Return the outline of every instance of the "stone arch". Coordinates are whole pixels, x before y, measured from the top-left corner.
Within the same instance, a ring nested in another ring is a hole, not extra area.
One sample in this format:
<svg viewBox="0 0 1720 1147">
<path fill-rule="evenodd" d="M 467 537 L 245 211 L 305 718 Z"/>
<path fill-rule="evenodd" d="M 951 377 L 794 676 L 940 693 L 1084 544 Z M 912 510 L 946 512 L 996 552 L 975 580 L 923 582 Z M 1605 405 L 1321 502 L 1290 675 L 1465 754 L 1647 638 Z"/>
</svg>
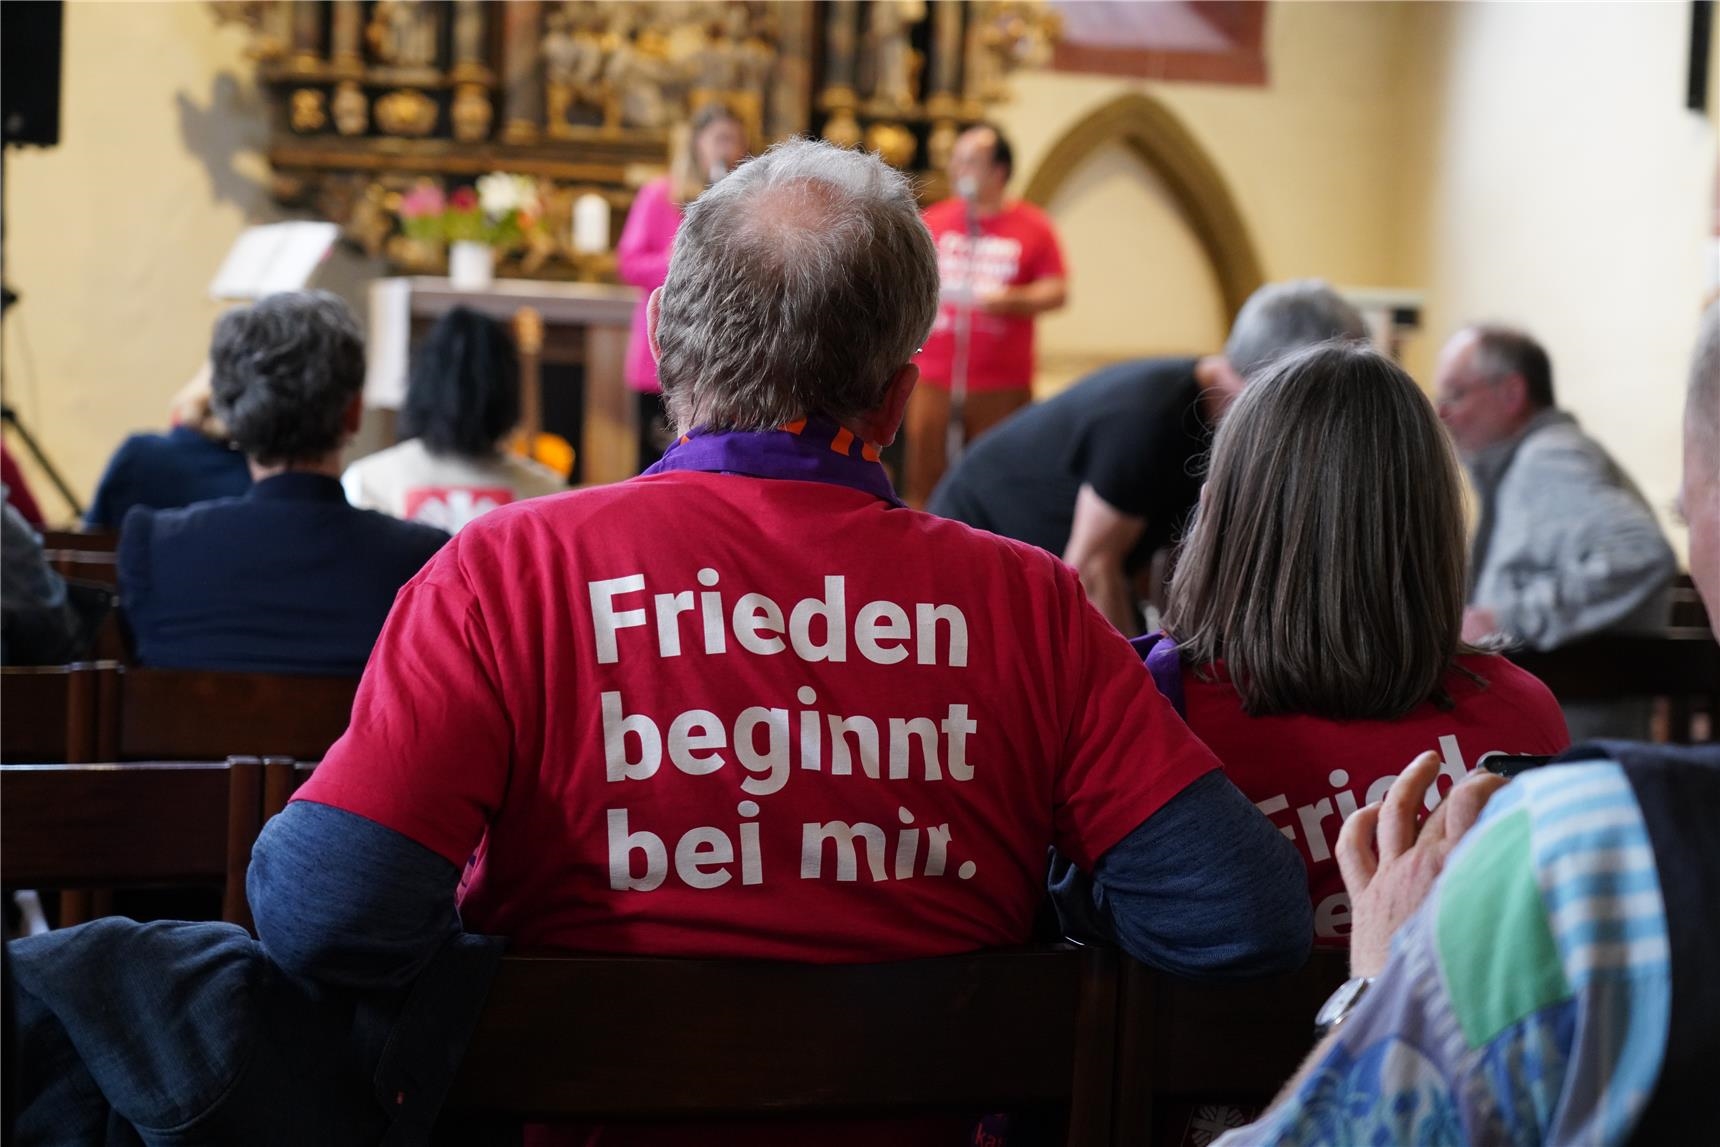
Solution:
<svg viewBox="0 0 1720 1147">
<path fill-rule="evenodd" d="M 1249 232 L 1224 179 L 1197 140 L 1163 103 L 1144 93 L 1128 93 L 1095 110 L 1066 133 L 1039 163 L 1023 194 L 1025 199 L 1044 209 L 1064 183 L 1098 148 L 1115 141 L 1161 178 L 1214 267 L 1229 316 L 1233 318 L 1249 295 L 1264 282 L 1259 259 Z"/>
</svg>

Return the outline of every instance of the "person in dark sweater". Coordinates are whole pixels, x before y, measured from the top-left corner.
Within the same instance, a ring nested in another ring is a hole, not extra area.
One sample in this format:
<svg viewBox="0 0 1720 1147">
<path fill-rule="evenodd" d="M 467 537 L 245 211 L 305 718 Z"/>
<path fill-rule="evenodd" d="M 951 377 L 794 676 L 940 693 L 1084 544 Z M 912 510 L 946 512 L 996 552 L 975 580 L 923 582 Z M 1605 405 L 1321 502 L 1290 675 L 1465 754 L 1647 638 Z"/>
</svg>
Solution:
<svg viewBox="0 0 1720 1147">
<path fill-rule="evenodd" d="M 128 436 L 109 460 L 83 521 L 90 530 L 117 530 L 132 507 L 138 505 L 159 509 L 172 509 L 203 501 L 241 495 L 251 486 L 251 476 L 244 454 L 231 445 L 226 427 L 212 410 L 208 364 L 175 397 L 171 405 L 171 428 L 165 433 L 139 433 Z"/>
<path fill-rule="evenodd" d="M 1129 579 L 1176 539 L 1200 495 L 1199 463 L 1210 448 L 1218 418 L 1251 373 L 1284 353 L 1333 338 L 1363 339 L 1367 332 L 1360 314 L 1322 281 L 1304 280 L 1266 285 L 1254 293 L 1239 312 L 1221 355 L 1133 360 L 1101 369 L 1052 399 L 1023 410 L 976 442 L 940 483 L 926 507 L 932 513 L 1040 547 L 1074 567 L 1094 605 L 1126 636 L 1143 628 Z"/>
<path fill-rule="evenodd" d="M 361 333 L 345 304 L 325 291 L 277 294 L 220 319 L 211 352 L 214 410 L 246 457 L 253 484 L 246 494 L 167 511 L 135 506 L 124 519 L 118 554 L 121 602 L 140 663 L 167 667 L 339 675 L 360 673 L 398 591 L 448 539 L 445 532 L 350 506 L 339 483 L 341 445 L 357 428 L 365 366 Z"/>
</svg>

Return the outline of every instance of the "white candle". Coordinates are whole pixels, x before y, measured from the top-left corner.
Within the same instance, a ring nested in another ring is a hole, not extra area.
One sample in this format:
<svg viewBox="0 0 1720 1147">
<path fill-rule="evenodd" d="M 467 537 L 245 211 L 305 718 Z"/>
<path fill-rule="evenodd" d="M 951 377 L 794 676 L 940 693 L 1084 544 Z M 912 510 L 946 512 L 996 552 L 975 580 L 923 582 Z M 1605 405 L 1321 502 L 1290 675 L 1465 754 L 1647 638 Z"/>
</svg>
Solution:
<svg viewBox="0 0 1720 1147">
<path fill-rule="evenodd" d="M 573 247 L 576 252 L 583 255 L 599 254 L 609 248 L 610 223 L 610 208 L 606 199 L 595 193 L 586 193 L 576 200 L 573 213 Z"/>
</svg>

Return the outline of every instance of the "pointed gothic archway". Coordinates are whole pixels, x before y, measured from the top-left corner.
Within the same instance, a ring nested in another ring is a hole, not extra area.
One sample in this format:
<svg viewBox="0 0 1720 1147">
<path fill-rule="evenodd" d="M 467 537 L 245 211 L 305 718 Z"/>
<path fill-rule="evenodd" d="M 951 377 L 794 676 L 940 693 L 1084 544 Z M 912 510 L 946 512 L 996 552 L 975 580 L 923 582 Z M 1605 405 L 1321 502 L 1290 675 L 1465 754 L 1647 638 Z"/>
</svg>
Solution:
<svg viewBox="0 0 1720 1147">
<path fill-rule="evenodd" d="M 1119 143 L 1162 180 L 1211 262 L 1230 318 L 1234 317 L 1248 296 L 1264 282 L 1256 249 L 1225 181 L 1197 140 L 1169 109 L 1148 94 L 1137 92 L 1126 94 L 1097 109 L 1067 132 L 1040 162 L 1026 188 L 1024 198 L 1044 209 L 1067 179 L 1097 150 L 1108 143 Z"/>
</svg>

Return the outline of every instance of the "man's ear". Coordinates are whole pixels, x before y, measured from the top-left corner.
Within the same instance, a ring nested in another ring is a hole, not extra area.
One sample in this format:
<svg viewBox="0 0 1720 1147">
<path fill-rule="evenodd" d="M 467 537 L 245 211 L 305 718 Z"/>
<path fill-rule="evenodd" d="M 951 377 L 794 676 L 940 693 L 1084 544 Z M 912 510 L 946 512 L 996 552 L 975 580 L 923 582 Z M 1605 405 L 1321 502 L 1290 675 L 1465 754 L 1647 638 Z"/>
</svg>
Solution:
<svg viewBox="0 0 1720 1147">
<path fill-rule="evenodd" d="M 343 412 L 342 421 L 342 429 L 345 437 L 350 439 L 358 433 L 362 423 L 363 411 L 363 398 L 362 393 L 353 397 Z"/>
<path fill-rule="evenodd" d="M 652 289 L 646 304 L 646 327 L 648 344 L 654 362 L 660 360 L 660 352 L 657 333 L 661 309 L 660 299 L 662 287 Z"/>
<path fill-rule="evenodd" d="M 882 404 L 867 418 L 870 423 L 867 439 L 880 446 L 889 446 L 895 439 L 905 417 L 910 396 L 920 377 L 920 369 L 916 364 L 910 363 L 898 369 L 891 377 L 887 385 Z"/>
<path fill-rule="evenodd" d="M 1512 416 L 1522 416 L 1528 414 L 1531 406 L 1526 381 L 1522 375 L 1513 373 L 1500 380 L 1498 384 L 1501 390 L 1501 395 Z"/>
</svg>

